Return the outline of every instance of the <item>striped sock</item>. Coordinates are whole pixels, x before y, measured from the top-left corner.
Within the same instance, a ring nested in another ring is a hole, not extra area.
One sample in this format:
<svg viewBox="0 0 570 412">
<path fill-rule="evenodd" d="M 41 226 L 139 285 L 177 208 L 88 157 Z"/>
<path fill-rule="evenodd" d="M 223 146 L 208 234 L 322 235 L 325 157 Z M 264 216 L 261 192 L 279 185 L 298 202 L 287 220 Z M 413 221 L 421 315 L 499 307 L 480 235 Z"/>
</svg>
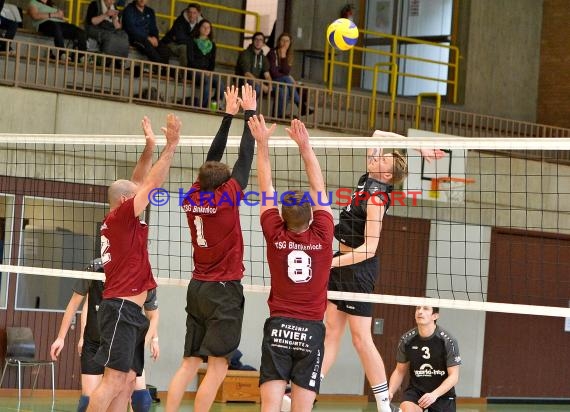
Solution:
<svg viewBox="0 0 570 412">
<path fill-rule="evenodd" d="M 380 412 L 391 412 L 391 408 L 389 398 L 388 386 L 387 381 L 384 382 L 377 385 L 371 386 L 372 391 L 376 400 L 377 406 L 377 410 Z"/>
</svg>

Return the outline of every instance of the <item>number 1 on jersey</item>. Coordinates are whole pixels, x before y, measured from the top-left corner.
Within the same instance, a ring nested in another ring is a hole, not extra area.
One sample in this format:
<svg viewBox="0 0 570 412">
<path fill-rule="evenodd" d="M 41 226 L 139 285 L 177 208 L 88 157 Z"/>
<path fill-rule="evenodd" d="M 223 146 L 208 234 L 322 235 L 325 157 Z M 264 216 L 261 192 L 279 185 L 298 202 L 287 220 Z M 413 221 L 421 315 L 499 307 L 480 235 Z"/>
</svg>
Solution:
<svg viewBox="0 0 570 412">
<path fill-rule="evenodd" d="M 207 242 L 205 238 L 204 239 L 203 225 L 203 221 L 201 217 L 199 216 L 195 216 L 194 221 L 194 223 L 196 231 L 196 242 L 198 246 L 203 247 L 207 247 Z"/>
</svg>

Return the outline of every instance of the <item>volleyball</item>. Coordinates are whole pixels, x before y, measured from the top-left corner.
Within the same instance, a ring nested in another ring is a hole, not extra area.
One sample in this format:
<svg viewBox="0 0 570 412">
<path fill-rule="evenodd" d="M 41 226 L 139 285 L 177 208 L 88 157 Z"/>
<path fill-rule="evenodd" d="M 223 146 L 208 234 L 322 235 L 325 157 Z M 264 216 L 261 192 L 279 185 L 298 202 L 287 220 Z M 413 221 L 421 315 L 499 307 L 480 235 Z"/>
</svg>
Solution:
<svg viewBox="0 0 570 412">
<path fill-rule="evenodd" d="M 330 24 L 327 29 L 327 37 L 329 42 L 332 47 L 338 50 L 345 51 L 351 49 L 357 43 L 359 35 L 359 31 L 356 25 L 351 20 L 344 18 L 340 18 Z"/>
</svg>

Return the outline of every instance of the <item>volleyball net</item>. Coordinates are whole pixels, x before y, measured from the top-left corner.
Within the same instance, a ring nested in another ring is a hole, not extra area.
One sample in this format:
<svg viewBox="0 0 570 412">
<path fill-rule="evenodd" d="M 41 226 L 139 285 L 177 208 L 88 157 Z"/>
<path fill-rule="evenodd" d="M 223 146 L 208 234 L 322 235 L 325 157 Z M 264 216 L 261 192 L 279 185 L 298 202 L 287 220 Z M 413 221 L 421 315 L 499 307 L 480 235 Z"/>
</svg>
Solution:
<svg viewBox="0 0 570 412">
<path fill-rule="evenodd" d="M 311 136 L 311 142 L 323 170 L 327 191 L 335 216 L 349 203 L 360 176 L 366 172 L 366 147 L 381 147 L 406 153 L 410 176 L 391 193 L 392 203 L 379 234 L 379 277 L 374 294 L 331 293 L 329 297 L 404 305 L 421 305 L 564 317 L 570 317 L 570 140 L 561 138 L 527 139 L 503 138 L 454 138 L 410 129 L 408 139 L 356 137 L 338 138 Z M 100 278 L 100 274 L 83 271 L 90 261 L 100 255 L 100 225 L 107 211 L 107 186 L 117 179 L 129 179 L 145 143 L 143 136 L 122 136 L 16 135 L 0 134 L 0 305 L 7 306 L 9 283 L 15 281 L 15 307 L 46 310 L 64 309 L 72 292 L 74 278 Z M 152 267 L 159 285 L 187 285 L 192 273 L 192 248 L 187 220 L 181 204 L 206 157 L 212 136 L 182 137 L 166 183 L 152 192 L 144 219 L 150 224 L 149 249 Z M 244 242 L 245 290 L 267 291 L 271 282 L 259 220 L 259 205 L 269 197 L 258 189 L 255 159 L 249 182 L 241 200 L 240 211 Z M 269 198 L 279 200 L 289 190 L 308 190 L 305 171 L 296 144 L 286 137 L 272 137 L 270 144 L 274 186 L 277 193 Z M 223 161 L 232 167 L 236 159 L 240 136 L 231 136 Z M 416 149 L 445 149 L 446 157 L 428 163 Z M 158 136 L 155 161 L 165 140 Z"/>
</svg>

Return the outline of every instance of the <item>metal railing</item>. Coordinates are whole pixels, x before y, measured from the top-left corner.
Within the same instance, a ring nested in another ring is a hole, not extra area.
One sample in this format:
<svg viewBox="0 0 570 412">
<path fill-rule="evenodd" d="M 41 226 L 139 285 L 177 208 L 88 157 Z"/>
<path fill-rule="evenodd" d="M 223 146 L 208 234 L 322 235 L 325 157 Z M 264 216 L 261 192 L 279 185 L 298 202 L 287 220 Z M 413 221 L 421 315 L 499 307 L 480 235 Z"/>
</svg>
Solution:
<svg viewBox="0 0 570 412">
<path fill-rule="evenodd" d="M 209 111 L 213 100 L 221 103 L 212 111 L 222 113 L 223 108 L 221 92 L 222 86 L 246 80 L 245 78 L 229 74 L 197 71 L 178 66 L 167 65 L 134 59 L 126 59 L 88 52 L 79 52 L 52 47 L 51 43 L 41 44 L 16 41 L 10 41 L 14 54 L 0 56 L 0 85 L 95 97 L 118 101 L 149 104 L 178 110 Z M 458 136 L 477 137 L 491 136 L 498 137 L 570 137 L 570 129 L 561 128 L 454 110 L 422 103 L 419 117 L 417 113 L 418 103 L 406 100 L 396 101 L 382 96 L 372 97 L 371 93 L 359 94 L 302 85 L 293 86 L 310 110 L 303 115 L 294 103 L 294 93 L 287 92 L 287 85 L 269 82 L 271 93 L 264 93 L 259 98 L 258 111 L 272 121 L 289 122 L 293 116 L 299 117 L 311 128 L 325 129 L 357 135 L 370 135 L 374 129 L 389 130 L 405 135 L 408 129 L 418 127 L 429 131 L 438 123 L 440 133 Z M 570 153 L 561 152 L 557 155 L 559 161 L 570 162 Z M 57 56 L 59 52 L 73 53 L 73 59 L 63 59 Z M 528 156 L 541 155 L 528 152 Z M 216 81 L 220 87 L 214 88 Z M 278 110 L 280 103 L 283 110 Z"/>
<path fill-rule="evenodd" d="M 376 113 L 377 89 L 378 73 L 386 73 L 390 75 L 390 82 L 389 86 L 390 92 L 390 100 L 389 123 L 389 130 L 392 131 L 394 127 L 394 112 L 396 100 L 397 86 L 397 80 L 398 64 L 389 62 L 391 63 L 376 63 L 374 67 L 374 72 L 371 103 L 369 127 L 374 129 Z M 379 69 L 382 66 L 388 66 L 390 71 Z"/>
<path fill-rule="evenodd" d="M 438 93 L 419 93 L 417 97 L 416 103 L 415 122 L 415 128 L 420 129 L 421 108 L 422 102 L 422 97 L 435 97 L 436 101 L 435 110 L 435 115 L 433 121 L 433 130 L 435 133 L 439 133 L 440 125 L 441 100 L 441 95 Z"/>
<path fill-rule="evenodd" d="M 397 77 L 407 77 L 432 81 L 445 84 L 451 86 L 453 90 L 451 101 L 457 103 L 459 68 L 459 60 L 460 56 L 458 47 L 400 36 L 360 29 L 359 36 L 366 37 L 367 42 L 373 39 L 385 40 L 386 45 L 391 47 L 389 52 L 366 47 L 356 46 L 348 51 L 348 62 L 336 60 L 336 50 L 330 46 L 329 42 L 325 39 L 325 46 L 323 79 L 328 85 L 330 91 L 333 87 L 334 75 L 336 66 L 347 68 L 346 83 L 346 89 L 349 94 L 352 88 L 352 74 L 354 69 L 374 72 L 375 66 L 358 64 L 354 63 L 354 56 L 355 52 L 374 54 L 386 57 L 390 63 L 396 64 L 400 67 L 405 67 L 405 61 L 421 62 L 439 66 L 446 66 L 453 72 L 452 79 L 426 76 L 420 73 L 411 73 L 398 71 L 394 74 L 390 73 L 390 84 L 397 83 Z M 424 45 L 448 50 L 450 55 L 449 61 L 427 59 L 408 54 L 399 53 L 402 45 Z"/>
</svg>

